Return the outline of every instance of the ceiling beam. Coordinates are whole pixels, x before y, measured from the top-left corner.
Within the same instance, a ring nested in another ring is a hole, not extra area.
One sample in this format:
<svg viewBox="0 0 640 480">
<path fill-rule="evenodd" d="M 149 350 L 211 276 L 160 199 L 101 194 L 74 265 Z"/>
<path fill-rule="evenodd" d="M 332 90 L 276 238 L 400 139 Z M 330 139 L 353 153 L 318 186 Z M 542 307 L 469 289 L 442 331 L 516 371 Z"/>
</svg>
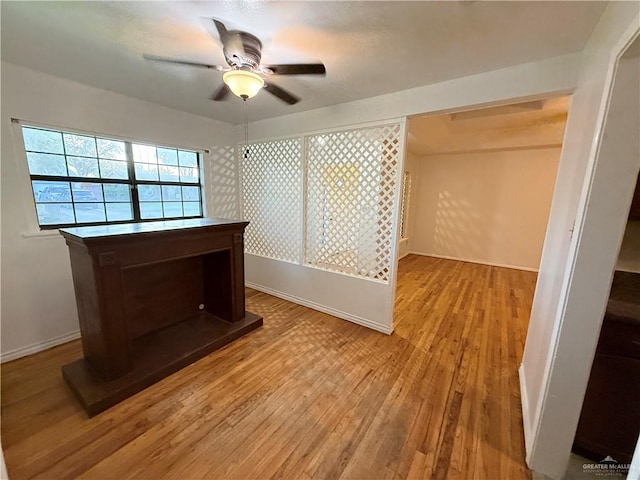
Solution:
<svg viewBox="0 0 640 480">
<path fill-rule="evenodd" d="M 468 111 L 449 114 L 451 121 L 472 119 L 500 115 L 535 111 L 542 110 L 546 101 L 544 99 L 516 104 L 494 107 Z"/>
</svg>

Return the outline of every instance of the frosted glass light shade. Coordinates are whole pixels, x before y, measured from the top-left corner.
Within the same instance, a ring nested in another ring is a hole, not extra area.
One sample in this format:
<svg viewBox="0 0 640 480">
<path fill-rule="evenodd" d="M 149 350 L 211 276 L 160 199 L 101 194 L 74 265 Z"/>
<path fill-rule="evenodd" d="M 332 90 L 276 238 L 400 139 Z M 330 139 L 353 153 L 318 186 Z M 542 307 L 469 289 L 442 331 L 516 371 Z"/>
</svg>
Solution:
<svg viewBox="0 0 640 480">
<path fill-rule="evenodd" d="M 252 72 L 244 70 L 234 70 L 223 73 L 223 81 L 236 96 L 243 98 L 250 98 L 256 95 L 260 89 L 264 86 L 264 80 L 258 75 Z"/>
</svg>

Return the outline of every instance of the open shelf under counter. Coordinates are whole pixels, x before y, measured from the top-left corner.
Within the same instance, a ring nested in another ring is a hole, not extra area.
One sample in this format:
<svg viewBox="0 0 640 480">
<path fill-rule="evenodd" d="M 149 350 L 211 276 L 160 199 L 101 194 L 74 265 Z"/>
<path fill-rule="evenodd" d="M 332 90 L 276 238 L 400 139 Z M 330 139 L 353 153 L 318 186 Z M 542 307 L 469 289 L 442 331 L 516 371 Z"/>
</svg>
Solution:
<svg viewBox="0 0 640 480">
<path fill-rule="evenodd" d="M 63 376 L 87 413 L 92 416 L 116 404 L 158 381 L 231 342 L 262 325 L 262 318 L 247 311 L 244 320 L 233 323 L 222 320 L 206 312 L 202 312 L 190 318 L 138 338 L 132 342 L 133 369 L 128 373 L 109 382 L 99 375 L 84 358 L 62 367 Z"/>
</svg>

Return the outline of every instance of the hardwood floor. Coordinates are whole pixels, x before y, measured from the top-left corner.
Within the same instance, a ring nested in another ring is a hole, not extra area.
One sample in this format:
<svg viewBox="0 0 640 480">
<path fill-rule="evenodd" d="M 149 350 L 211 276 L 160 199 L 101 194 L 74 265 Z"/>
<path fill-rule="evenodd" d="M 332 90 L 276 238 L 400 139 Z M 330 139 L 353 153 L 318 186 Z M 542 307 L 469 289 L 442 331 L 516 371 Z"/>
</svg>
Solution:
<svg viewBox="0 0 640 480">
<path fill-rule="evenodd" d="M 367 479 L 392 478 L 475 479 L 531 479 L 524 462 L 524 447 L 517 368 L 521 359 L 535 280 L 534 273 L 411 255 L 400 262 L 394 335 L 388 336 L 256 291 L 248 290 L 247 308 L 264 316 L 264 327 L 169 377 L 94 418 L 88 419 L 65 385 L 59 367 L 81 356 L 79 340 L 2 366 L 2 442 L 10 479 L 43 478 L 245 479 L 280 478 Z"/>
</svg>

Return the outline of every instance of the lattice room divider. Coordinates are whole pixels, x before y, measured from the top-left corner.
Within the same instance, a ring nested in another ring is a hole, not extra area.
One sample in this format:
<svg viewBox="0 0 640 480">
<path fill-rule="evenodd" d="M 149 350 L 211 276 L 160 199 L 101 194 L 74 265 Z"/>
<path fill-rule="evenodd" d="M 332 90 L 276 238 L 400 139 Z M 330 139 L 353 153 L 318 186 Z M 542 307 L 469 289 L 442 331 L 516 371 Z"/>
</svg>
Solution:
<svg viewBox="0 0 640 480">
<path fill-rule="evenodd" d="M 242 168 L 242 217 L 250 221 L 245 234 L 245 251 L 248 253 L 296 263 L 387 283 L 390 278 L 393 231 L 398 169 L 400 157 L 400 124 L 393 124 L 335 132 L 251 144 L 245 159 L 243 146 L 237 147 Z M 303 199 L 302 175 L 305 171 L 305 194 Z M 302 236 L 303 217 L 305 224 Z"/>
<path fill-rule="evenodd" d="M 382 126 L 308 136 L 306 140 L 306 200 L 305 263 L 311 266 L 381 281 L 386 283 L 390 280 L 393 231 L 393 214 L 396 198 L 398 164 L 400 157 L 400 124 L 391 124 Z"/>
<path fill-rule="evenodd" d="M 245 158 L 243 146 L 239 146 L 238 151 L 242 169 L 242 218 L 251 221 L 245 232 L 245 252 L 286 261 L 299 263 L 301 254 L 302 194 L 301 164 L 302 158 L 301 139 L 289 139 L 249 144 L 249 151 Z"/>
<path fill-rule="evenodd" d="M 234 219 L 238 217 L 237 184 L 236 159 L 236 149 L 232 146 L 215 146 L 210 153 L 211 156 L 209 182 L 212 200 L 211 204 L 212 210 L 207 215 L 223 218 Z"/>
</svg>

